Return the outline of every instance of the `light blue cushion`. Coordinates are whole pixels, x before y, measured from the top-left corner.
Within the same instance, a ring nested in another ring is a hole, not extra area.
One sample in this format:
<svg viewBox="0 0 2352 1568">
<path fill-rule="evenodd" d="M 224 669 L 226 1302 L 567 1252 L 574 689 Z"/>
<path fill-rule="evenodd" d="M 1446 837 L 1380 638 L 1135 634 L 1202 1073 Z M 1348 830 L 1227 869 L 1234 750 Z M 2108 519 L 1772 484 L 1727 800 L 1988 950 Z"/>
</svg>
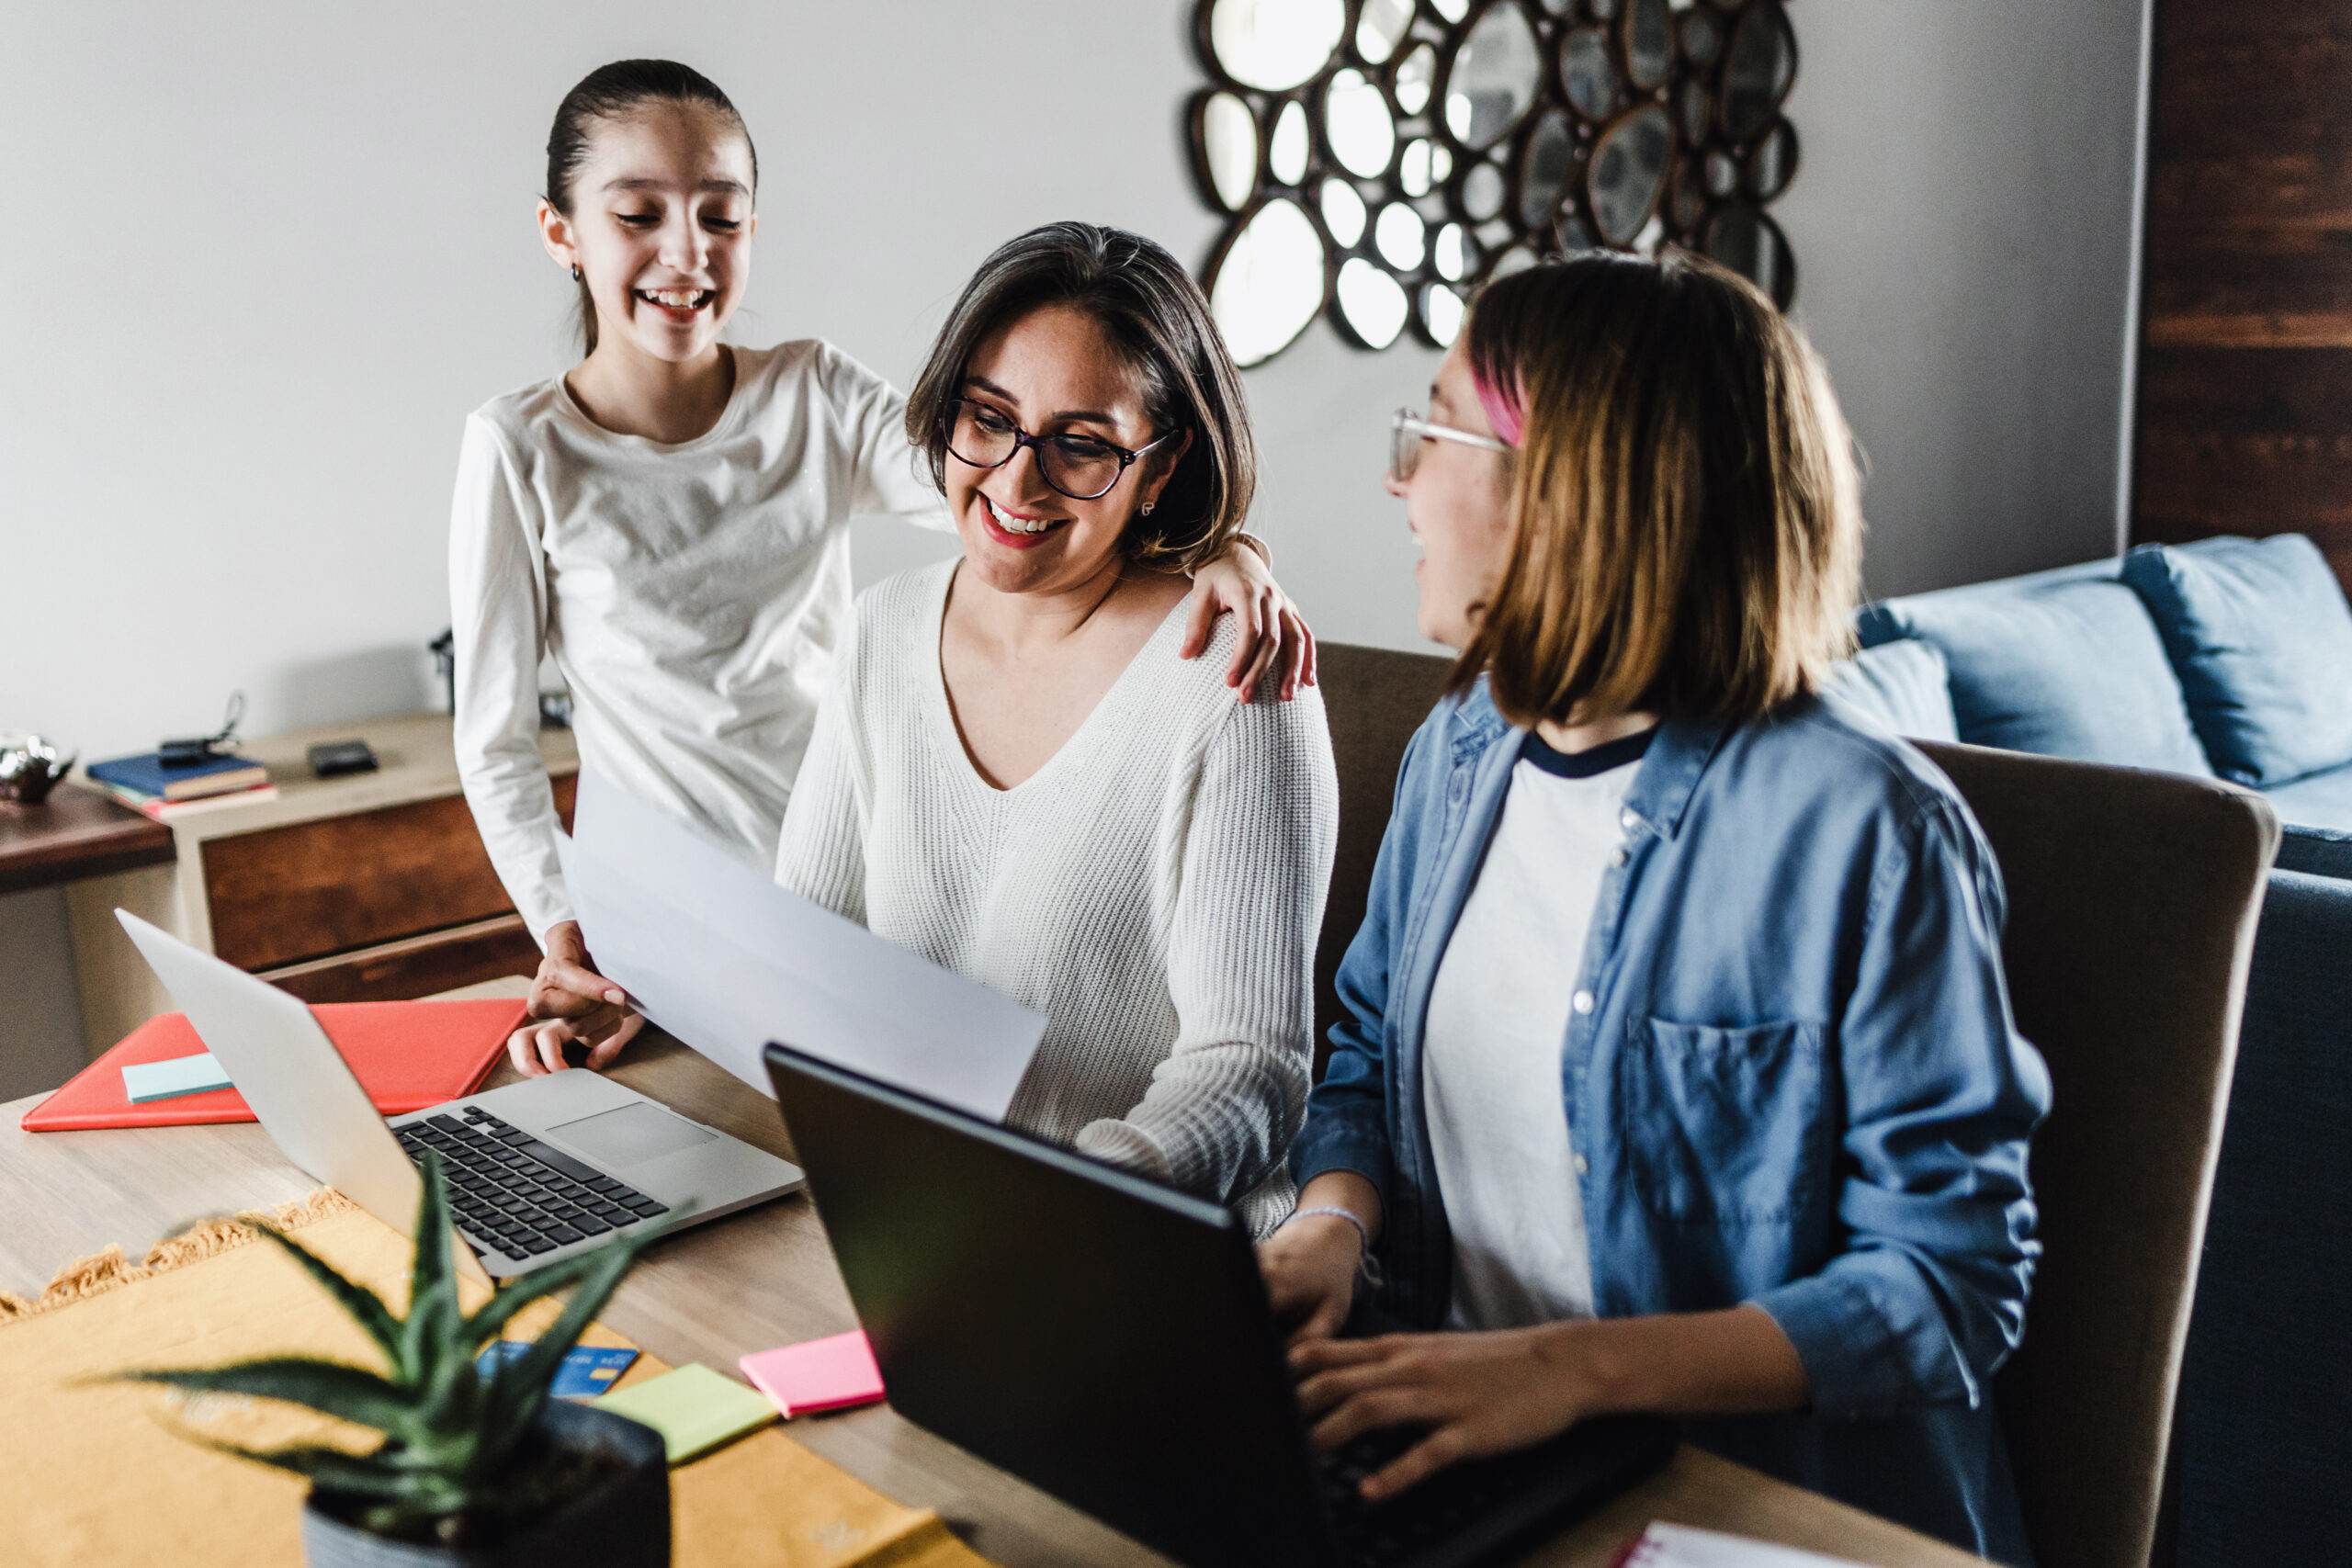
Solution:
<svg viewBox="0 0 2352 1568">
<path fill-rule="evenodd" d="M 1861 649 L 1853 659 L 1839 661 L 1823 695 L 1833 706 L 1900 738 L 1956 742 L 1958 734 L 1948 682 L 1945 658 L 1931 643 L 1905 638 Z"/>
<path fill-rule="evenodd" d="M 2352 832 L 2352 764 L 2307 775 L 2283 784 L 2266 787 L 2261 791 L 2285 823 Z"/>
<path fill-rule="evenodd" d="M 2215 539 L 2185 548 L 2144 545 L 2126 557 L 2122 579 L 2141 595 L 2157 624 L 2186 697 L 2192 722 L 2217 773 L 2236 783 L 2264 787 L 2352 762 L 2352 611 L 2325 558 L 2306 536 L 2285 535 L 2261 540 Z"/>
<path fill-rule="evenodd" d="M 2015 581 L 1885 601 L 1867 608 L 1860 623 L 1863 641 L 1874 645 L 1903 636 L 1932 643 L 1944 656 L 1959 740 L 1971 744 L 2210 777 L 2212 771 L 2191 728 L 2186 705 L 2153 621 L 2135 592 L 2100 570 L 2086 567 Z"/>
</svg>

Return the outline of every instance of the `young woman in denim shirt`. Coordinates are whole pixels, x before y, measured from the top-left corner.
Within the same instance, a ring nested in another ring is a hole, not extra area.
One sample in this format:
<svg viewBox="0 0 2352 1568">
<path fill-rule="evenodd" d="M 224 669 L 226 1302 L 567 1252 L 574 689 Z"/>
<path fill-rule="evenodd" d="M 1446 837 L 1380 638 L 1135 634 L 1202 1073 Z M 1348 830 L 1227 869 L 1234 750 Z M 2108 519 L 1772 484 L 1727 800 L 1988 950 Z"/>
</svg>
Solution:
<svg viewBox="0 0 2352 1568">
<path fill-rule="evenodd" d="M 1668 1411 L 1709 1449 L 2009 1562 L 2029 1557 L 1989 1385 L 2019 1337 L 2037 1246 L 2026 1153 L 2051 1094 L 2041 1058 L 2013 1029 L 2000 959 L 2003 889 L 1991 852 L 1952 785 L 1912 748 L 1836 717 L 1816 694 L 1849 637 L 1862 529 L 1849 439 L 1817 358 L 1760 294 L 1706 262 L 1592 256 L 1514 275 L 1487 289 L 1437 378 L 1426 422 L 1400 412 L 1389 480 L 1419 540 L 1422 630 L 1461 652 L 1454 687 L 1408 748 L 1363 927 L 1338 976 L 1347 1018 L 1291 1157 L 1301 1205 L 1261 1253 L 1275 1303 L 1299 1322 L 1293 1359 L 1322 1444 L 1398 1425 L 1422 1429 L 1419 1442 L 1364 1483 L 1377 1500 L 1459 1459 L 1520 1448 L 1604 1411 Z M 1340 1339 L 1360 1276 L 1379 1278 L 1381 1307 L 1419 1332 Z"/>
</svg>

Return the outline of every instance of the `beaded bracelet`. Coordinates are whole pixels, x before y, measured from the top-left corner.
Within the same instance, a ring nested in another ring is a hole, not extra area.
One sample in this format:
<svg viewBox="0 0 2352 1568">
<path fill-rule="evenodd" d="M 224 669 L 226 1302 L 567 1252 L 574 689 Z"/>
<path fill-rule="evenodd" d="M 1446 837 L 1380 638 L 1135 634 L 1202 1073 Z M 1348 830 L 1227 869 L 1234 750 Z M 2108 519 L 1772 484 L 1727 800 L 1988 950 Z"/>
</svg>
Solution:
<svg viewBox="0 0 2352 1568">
<path fill-rule="evenodd" d="M 1294 1211 L 1276 1229 L 1300 1218 L 1321 1215 L 1343 1219 L 1356 1230 L 1360 1240 L 1360 1258 L 1357 1271 L 1366 1283 L 1377 1287 L 1382 1283 L 1382 1271 L 1373 1253 L 1367 1226 L 1358 1215 L 1343 1208 L 1335 1206 L 1316 1206 Z"/>
</svg>

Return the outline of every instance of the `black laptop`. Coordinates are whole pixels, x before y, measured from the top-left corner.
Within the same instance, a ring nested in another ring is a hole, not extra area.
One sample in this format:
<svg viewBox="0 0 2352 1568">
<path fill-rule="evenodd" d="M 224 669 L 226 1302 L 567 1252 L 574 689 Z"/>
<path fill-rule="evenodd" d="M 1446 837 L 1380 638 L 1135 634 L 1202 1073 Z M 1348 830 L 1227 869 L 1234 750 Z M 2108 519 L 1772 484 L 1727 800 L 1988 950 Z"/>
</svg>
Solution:
<svg viewBox="0 0 2352 1568">
<path fill-rule="evenodd" d="M 1524 1453 L 1454 1467 L 1377 1507 L 1363 1504 L 1354 1483 L 1410 1443 L 1412 1433 L 1380 1434 L 1325 1461 L 1311 1450 L 1247 1227 L 1229 1211 L 772 1043 L 765 1056 L 799 1159 L 897 1412 L 1179 1561 L 1201 1568 L 1386 1565 L 1441 1568 L 1492 1562 L 1595 1508 L 1661 1465 L 1677 1441 L 1673 1423 L 1653 1416 L 1596 1418 Z"/>
</svg>

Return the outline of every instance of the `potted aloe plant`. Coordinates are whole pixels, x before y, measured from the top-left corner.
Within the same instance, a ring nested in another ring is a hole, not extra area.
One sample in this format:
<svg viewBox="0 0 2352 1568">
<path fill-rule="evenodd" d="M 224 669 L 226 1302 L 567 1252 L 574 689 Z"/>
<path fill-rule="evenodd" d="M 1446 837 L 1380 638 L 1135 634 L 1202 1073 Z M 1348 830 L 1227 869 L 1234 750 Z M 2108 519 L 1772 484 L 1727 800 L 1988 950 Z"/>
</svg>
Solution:
<svg viewBox="0 0 2352 1568">
<path fill-rule="evenodd" d="M 560 1563 L 566 1568 L 660 1568 L 670 1562 L 670 1501 L 663 1443 L 650 1429 L 610 1413 L 548 1397 L 562 1359 L 656 1233 L 639 1233 L 518 1277 L 470 1315 L 461 1313 L 449 1245 L 449 1211 L 439 1156 L 426 1153 L 407 1316 L 270 1225 L 258 1227 L 333 1296 L 383 1353 L 387 1373 L 317 1358 L 277 1357 L 215 1368 L 130 1371 L 119 1377 L 197 1393 L 225 1393 L 287 1401 L 382 1432 L 383 1442 L 364 1453 L 319 1443 L 265 1450 L 213 1445 L 311 1480 L 301 1530 L 310 1568 L 521 1568 L 521 1564 Z M 577 1286 L 560 1315 L 528 1352 L 483 1371 L 476 1357 L 520 1311 L 563 1287 Z"/>
</svg>

